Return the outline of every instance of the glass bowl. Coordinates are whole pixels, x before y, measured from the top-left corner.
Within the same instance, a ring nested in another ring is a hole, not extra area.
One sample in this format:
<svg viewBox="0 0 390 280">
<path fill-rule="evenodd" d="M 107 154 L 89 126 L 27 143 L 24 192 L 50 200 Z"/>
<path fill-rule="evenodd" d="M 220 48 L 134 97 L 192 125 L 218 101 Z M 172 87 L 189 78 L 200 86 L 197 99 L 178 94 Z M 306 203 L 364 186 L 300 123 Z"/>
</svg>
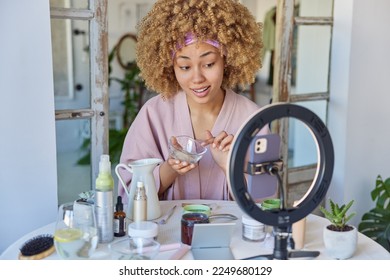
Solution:
<svg viewBox="0 0 390 280">
<path fill-rule="evenodd" d="M 159 252 L 160 247 L 160 243 L 151 238 L 147 238 L 135 237 L 136 238 L 125 237 L 125 238 L 115 241 L 109 244 L 109 248 L 111 252 L 112 259 L 121 260 L 149 260 L 154 259 Z"/>
<path fill-rule="evenodd" d="M 200 142 L 188 136 L 176 136 L 170 138 L 169 144 L 169 148 L 170 156 L 181 161 L 185 161 L 191 164 L 198 162 L 206 152 L 207 148 L 202 146 Z M 175 139 L 177 140 L 175 143 Z"/>
</svg>

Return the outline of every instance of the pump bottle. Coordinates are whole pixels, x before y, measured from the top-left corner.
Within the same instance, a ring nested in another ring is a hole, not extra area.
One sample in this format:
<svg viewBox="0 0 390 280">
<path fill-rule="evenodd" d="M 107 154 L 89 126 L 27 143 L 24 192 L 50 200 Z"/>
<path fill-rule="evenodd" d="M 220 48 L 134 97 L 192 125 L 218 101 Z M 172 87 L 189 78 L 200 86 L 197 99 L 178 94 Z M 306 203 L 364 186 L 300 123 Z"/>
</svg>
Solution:
<svg viewBox="0 0 390 280">
<path fill-rule="evenodd" d="M 103 154 L 100 159 L 99 166 L 99 172 L 98 176 L 96 180 L 95 195 L 95 207 L 98 230 L 99 243 L 107 243 L 113 240 L 114 236 L 113 221 L 114 213 L 113 200 L 113 196 L 114 182 L 111 173 L 111 163 L 108 155 Z"/>
<path fill-rule="evenodd" d="M 134 222 L 141 221 L 145 221 L 147 218 L 147 198 L 144 185 L 143 182 L 137 182 L 137 188 L 134 196 L 133 209 L 133 220 Z"/>
</svg>

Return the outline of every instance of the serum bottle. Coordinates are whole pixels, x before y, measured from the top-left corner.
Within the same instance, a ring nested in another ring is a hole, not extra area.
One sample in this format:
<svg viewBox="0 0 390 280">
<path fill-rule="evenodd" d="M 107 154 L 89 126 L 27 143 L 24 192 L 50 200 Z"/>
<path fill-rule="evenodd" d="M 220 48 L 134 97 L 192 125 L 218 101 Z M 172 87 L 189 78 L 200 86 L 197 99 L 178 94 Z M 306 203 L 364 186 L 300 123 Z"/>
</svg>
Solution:
<svg viewBox="0 0 390 280">
<path fill-rule="evenodd" d="M 137 188 L 134 196 L 133 209 L 133 220 L 134 222 L 141 221 L 145 221 L 147 218 L 147 198 L 144 185 L 143 182 L 137 182 Z"/>
<path fill-rule="evenodd" d="M 119 237 L 124 236 L 126 233 L 126 214 L 123 210 L 123 208 L 122 197 L 120 196 L 117 197 L 117 202 L 115 207 L 116 211 L 114 213 L 114 236 Z"/>
</svg>

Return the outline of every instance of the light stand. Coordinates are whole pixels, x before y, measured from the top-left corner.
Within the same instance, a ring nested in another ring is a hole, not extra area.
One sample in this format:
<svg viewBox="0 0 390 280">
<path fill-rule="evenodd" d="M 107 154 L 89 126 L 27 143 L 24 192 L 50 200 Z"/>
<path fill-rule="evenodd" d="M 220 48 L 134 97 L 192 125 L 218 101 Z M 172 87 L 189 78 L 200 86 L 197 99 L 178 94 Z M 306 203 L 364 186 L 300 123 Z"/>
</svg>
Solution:
<svg viewBox="0 0 390 280">
<path fill-rule="evenodd" d="M 290 230 L 293 223 L 298 221 L 304 218 L 312 212 L 321 202 L 325 196 L 329 186 L 333 172 L 334 160 L 334 153 L 333 146 L 330 135 L 325 125 L 319 117 L 307 108 L 298 105 L 285 103 L 276 103 L 264 107 L 253 114 L 242 126 L 236 135 L 229 153 L 228 160 L 228 184 L 230 190 L 241 209 L 247 214 L 256 220 L 263 223 L 274 227 L 275 242 L 273 254 L 254 257 L 250 258 L 287 259 L 297 257 L 315 257 L 319 255 L 319 252 L 302 251 L 288 251 L 288 241 L 291 236 Z M 270 174 L 278 177 L 281 203 L 280 209 L 276 209 L 264 211 L 255 203 L 247 189 L 243 170 L 245 165 L 245 160 L 248 148 L 253 137 L 264 127 L 273 121 L 286 117 L 291 117 L 302 121 L 308 127 L 314 138 L 316 144 L 318 156 L 318 163 L 315 177 L 308 191 L 295 208 L 285 208 L 285 197 L 281 178 L 278 173 L 281 169 L 281 161 L 262 163 L 256 163 L 256 169 L 262 168 Z"/>
</svg>

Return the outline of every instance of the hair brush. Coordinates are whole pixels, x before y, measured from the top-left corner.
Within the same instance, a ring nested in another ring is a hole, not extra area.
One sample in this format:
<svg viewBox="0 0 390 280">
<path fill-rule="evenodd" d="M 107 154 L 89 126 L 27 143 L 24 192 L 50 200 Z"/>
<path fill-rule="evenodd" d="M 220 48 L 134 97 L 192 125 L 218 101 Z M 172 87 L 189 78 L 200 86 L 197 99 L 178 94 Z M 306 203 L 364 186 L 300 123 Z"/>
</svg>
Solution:
<svg viewBox="0 0 390 280">
<path fill-rule="evenodd" d="M 48 234 L 42 234 L 44 235 L 39 235 L 30 239 L 24 243 L 20 249 L 19 259 L 22 260 L 38 260 L 46 257 L 53 253 L 55 250 L 53 236 Z"/>
</svg>

